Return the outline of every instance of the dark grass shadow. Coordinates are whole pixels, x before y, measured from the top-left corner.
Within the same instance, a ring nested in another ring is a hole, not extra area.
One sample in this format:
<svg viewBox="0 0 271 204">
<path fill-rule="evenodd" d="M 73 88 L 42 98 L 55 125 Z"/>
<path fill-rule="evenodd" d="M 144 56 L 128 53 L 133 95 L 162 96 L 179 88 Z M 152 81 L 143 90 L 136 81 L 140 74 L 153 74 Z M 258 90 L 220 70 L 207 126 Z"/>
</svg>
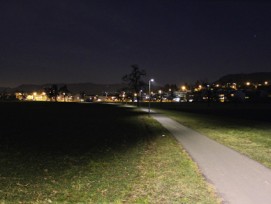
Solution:
<svg viewBox="0 0 271 204">
<path fill-rule="evenodd" d="M 147 115 L 144 112 L 134 111 L 134 108 L 121 108 L 117 106 L 100 104 L 59 103 L 0 103 L 0 111 L 1 115 L 0 122 L 1 126 L 0 143 L 0 174 L 3 176 L 20 175 L 24 177 L 36 178 L 44 174 L 44 169 L 51 169 L 55 175 L 61 175 L 63 171 L 67 170 L 73 166 L 83 166 L 91 161 L 100 162 L 110 162 L 118 157 L 126 158 L 132 148 L 136 148 L 150 138 L 151 134 L 145 124 L 139 122 L 141 116 Z"/>
<path fill-rule="evenodd" d="M 53 154 L 78 154 L 88 152 L 104 152 L 110 149 L 118 150 L 127 149 L 146 137 L 144 127 L 136 123 L 136 118 L 146 113 L 134 111 L 130 108 L 121 108 L 112 105 L 94 104 L 64 103 L 0 103 L 1 116 L 0 120 L 1 128 L 0 144 L 2 150 L 7 149 L 15 149 L 22 152 L 31 152 L 34 154 L 39 154 L 42 152 Z"/>
</svg>

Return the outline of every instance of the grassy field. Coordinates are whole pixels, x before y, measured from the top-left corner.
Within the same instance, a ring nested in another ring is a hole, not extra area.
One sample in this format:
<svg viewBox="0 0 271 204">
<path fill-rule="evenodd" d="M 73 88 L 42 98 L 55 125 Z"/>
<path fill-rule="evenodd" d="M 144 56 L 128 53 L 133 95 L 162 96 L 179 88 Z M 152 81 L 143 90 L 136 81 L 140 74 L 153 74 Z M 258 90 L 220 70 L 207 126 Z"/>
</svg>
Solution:
<svg viewBox="0 0 271 204">
<path fill-rule="evenodd" d="M 168 132 L 146 114 L 131 108 L 121 108 L 113 105 L 93 104 L 59 103 L 0 103 L 0 122 L 1 126 L 0 143 L 0 203 L 207 203 L 219 203 L 211 187 L 205 183 L 196 166 Z"/>
<path fill-rule="evenodd" d="M 257 121 L 262 121 L 271 122 L 271 103 L 212 103 L 196 102 L 194 103 L 151 103 L 151 107 L 158 108 L 166 110 L 175 110 L 183 112 L 194 113 L 198 114 L 225 117 L 250 120 Z M 147 102 L 141 105 L 147 106 Z"/>
<path fill-rule="evenodd" d="M 159 110 L 188 127 L 190 127 L 217 141 L 230 147 L 271 168 L 271 104 L 207 104 L 203 103 L 179 104 L 175 104 L 152 104 L 153 107 L 160 108 Z"/>
</svg>

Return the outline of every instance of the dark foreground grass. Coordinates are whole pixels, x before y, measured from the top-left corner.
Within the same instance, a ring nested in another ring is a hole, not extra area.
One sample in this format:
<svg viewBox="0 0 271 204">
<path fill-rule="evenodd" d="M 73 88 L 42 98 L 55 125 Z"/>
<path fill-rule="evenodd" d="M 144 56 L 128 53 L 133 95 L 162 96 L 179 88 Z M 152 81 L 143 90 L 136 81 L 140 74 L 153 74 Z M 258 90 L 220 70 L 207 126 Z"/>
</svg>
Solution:
<svg viewBox="0 0 271 204">
<path fill-rule="evenodd" d="M 211 188 L 205 182 L 198 171 L 197 167 L 169 134 L 160 125 L 145 114 L 128 108 L 121 108 L 112 105 L 94 104 L 52 103 L 0 103 L 0 110 L 1 115 L 0 122 L 1 126 L 0 145 L 0 203 L 218 203 Z"/>
<path fill-rule="evenodd" d="M 268 167 L 271 168 L 271 122 L 270 118 L 271 108 L 269 104 L 243 104 L 243 107 L 239 104 L 215 104 L 214 106 L 206 104 L 202 104 L 191 104 L 184 106 L 175 104 L 175 111 L 173 107 L 169 108 L 167 107 L 168 110 L 159 110 L 171 117 L 175 120 L 202 133 L 207 136 L 246 155 Z M 160 108 L 164 108 L 161 105 Z"/>
</svg>

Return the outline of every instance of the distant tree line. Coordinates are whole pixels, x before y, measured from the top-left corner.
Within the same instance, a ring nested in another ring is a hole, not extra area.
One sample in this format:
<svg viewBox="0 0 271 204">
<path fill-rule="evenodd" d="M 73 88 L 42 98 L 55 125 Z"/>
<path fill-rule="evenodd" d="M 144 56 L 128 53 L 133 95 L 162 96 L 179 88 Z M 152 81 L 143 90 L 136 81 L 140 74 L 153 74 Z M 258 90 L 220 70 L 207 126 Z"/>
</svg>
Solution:
<svg viewBox="0 0 271 204">
<path fill-rule="evenodd" d="M 16 101 L 17 100 L 15 94 L 11 94 L 9 93 L 5 90 L 3 90 L 0 94 L 0 101 Z"/>
<path fill-rule="evenodd" d="M 57 99 L 59 95 L 62 95 L 64 97 L 64 101 L 66 101 L 66 98 L 70 92 L 67 87 L 67 85 L 65 85 L 59 88 L 58 87 L 56 84 L 54 84 L 50 87 L 48 87 L 44 89 L 45 92 L 50 101 L 54 101 L 57 102 Z"/>
</svg>

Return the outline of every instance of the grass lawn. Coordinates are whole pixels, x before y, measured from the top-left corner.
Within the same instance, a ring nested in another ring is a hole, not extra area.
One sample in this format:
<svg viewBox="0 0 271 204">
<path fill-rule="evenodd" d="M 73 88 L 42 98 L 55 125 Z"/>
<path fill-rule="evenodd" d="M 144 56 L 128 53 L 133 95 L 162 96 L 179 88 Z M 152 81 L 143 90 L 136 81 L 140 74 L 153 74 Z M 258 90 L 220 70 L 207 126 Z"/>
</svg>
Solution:
<svg viewBox="0 0 271 204">
<path fill-rule="evenodd" d="M 146 114 L 131 108 L 121 108 L 113 105 L 93 104 L 61 103 L 0 103 L 0 122 L 1 126 L 0 143 L 0 203 L 207 203 L 219 203 L 211 188 L 202 177 L 197 167 L 170 134 Z"/>
<path fill-rule="evenodd" d="M 239 104 L 235 105 L 234 104 L 216 105 L 214 107 L 203 104 L 188 104 L 182 109 L 182 105 L 176 106 L 179 108 L 172 108 L 166 107 L 166 109 L 173 109 L 171 110 L 163 110 L 159 109 L 158 111 L 161 111 L 172 118 L 186 126 L 196 130 L 211 138 L 244 154 L 270 168 L 271 168 L 271 123 L 270 117 L 271 109 L 270 104 L 261 105 L 253 104 L 244 104 L 243 107 Z M 189 109 L 186 107 L 189 106 Z"/>
</svg>

